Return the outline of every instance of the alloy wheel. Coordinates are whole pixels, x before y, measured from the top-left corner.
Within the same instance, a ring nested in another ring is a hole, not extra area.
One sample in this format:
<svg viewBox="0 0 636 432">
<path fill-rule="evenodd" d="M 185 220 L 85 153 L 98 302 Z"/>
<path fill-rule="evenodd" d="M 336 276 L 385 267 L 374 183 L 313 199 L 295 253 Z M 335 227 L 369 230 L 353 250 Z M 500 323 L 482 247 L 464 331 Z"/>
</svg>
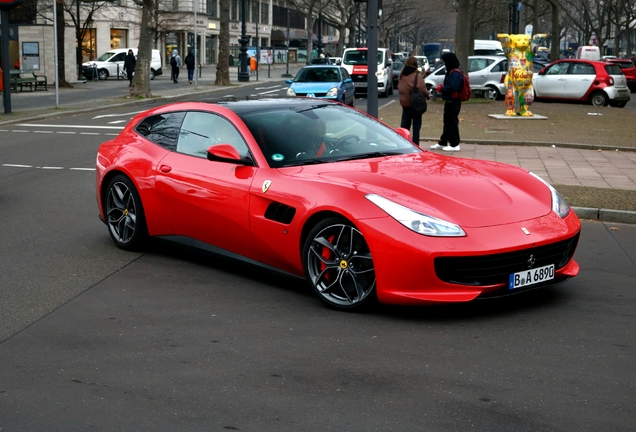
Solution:
<svg viewBox="0 0 636 432">
<path fill-rule="evenodd" d="M 374 267 L 373 262 L 369 248 L 361 232 L 348 223 L 344 223 L 331 219 L 317 226 L 310 235 L 305 251 L 305 267 L 307 279 L 320 298 L 332 307 L 344 309 L 350 309 L 361 305 L 372 296 L 376 283 Z"/>
</svg>

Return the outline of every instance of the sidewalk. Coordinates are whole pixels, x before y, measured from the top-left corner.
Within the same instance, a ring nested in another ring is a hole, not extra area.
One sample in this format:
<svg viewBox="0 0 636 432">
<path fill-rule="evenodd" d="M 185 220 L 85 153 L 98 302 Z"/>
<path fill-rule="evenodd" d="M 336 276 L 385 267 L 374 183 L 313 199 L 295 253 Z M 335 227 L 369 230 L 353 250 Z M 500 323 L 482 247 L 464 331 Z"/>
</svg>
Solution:
<svg viewBox="0 0 636 432">
<path fill-rule="evenodd" d="M 485 145 L 482 140 L 466 137 L 462 130 L 461 152 L 450 154 L 455 157 L 475 158 L 499 161 L 527 168 L 554 185 L 576 206 L 578 202 L 591 203 L 584 207 L 576 207 L 575 211 L 583 218 L 612 222 L 636 223 L 636 152 L 606 148 L 593 150 L 574 145 L 570 149 L 566 142 L 551 146 L 531 145 L 535 134 L 531 131 L 521 135 L 515 135 L 513 140 L 490 140 Z M 168 70 L 151 82 L 152 99 L 144 101 L 130 98 L 126 80 L 89 81 L 85 83 L 74 83 L 74 89 L 59 89 L 59 108 L 55 108 L 55 89 L 51 85 L 47 91 L 12 93 L 12 114 L 0 114 L 0 126 L 50 117 L 120 106 L 162 102 L 168 103 L 177 99 L 186 99 L 191 96 L 216 92 L 237 86 L 257 86 L 282 82 L 287 65 L 271 65 L 269 72 L 266 67 L 261 67 L 257 81 L 255 76 L 250 76 L 250 82 L 238 82 L 237 67 L 231 68 L 230 79 L 232 87 L 215 86 L 215 66 L 203 68 L 197 86 L 188 84 L 186 70 L 182 69 L 178 85 L 170 82 Z M 379 99 L 379 117 L 390 126 L 397 127 L 402 112 L 398 102 Z M 425 125 L 441 123 L 441 113 L 429 108 Z M 289 65 L 289 72 L 293 77 L 303 65 Z M 472 108 L 468 105 L 461 110 L 464 117 L 469 116 Z M 421 142 L 424 149 L 435 142 Z M 475 114 L 478 122 L 481 113 Z M 578 129 L 587 124 L 577 124 Z M 435 132 L 442 128 L 432 127 Z"/>
</svg>

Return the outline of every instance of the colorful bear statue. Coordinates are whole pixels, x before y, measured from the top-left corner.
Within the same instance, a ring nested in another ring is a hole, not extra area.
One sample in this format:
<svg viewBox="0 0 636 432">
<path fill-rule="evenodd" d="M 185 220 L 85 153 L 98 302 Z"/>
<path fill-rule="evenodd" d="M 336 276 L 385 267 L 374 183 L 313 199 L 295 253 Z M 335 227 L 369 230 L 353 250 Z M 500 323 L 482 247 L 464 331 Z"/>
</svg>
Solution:
<svg viewBox="0 0 636 432">
<path fill-rule="evenodd" d="M 506 93 L 505 97 L 506 111 L 505 116 L 533 116 L 529 108 L 534 99 L 532 86 L 533 66 L 533 60 L 537 49 L 546 40 L 547 34 L 537 34 L 532 37 L 532 42 L 529 34 L 518 34 L 514 35 L 502 34 L 498 34 L 497 38 L 502 43 L 503 49 L 508 59 L 508 72 L 505 79 Z"/>
</svg>

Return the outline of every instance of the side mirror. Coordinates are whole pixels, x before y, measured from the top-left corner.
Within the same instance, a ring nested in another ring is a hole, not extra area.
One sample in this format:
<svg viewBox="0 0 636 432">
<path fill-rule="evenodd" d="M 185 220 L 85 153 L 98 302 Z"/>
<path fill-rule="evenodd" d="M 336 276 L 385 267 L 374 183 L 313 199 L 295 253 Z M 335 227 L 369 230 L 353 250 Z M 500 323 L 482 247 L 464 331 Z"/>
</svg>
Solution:
<svg viewBox="0 0 636 432">
<path fill-rule="evenodd" d="M 352 81 L 352 79 L 350 78 L 348 78 L 344 80 L 344 83 L 351 83 Z"/>
<path fill-rule="evenodd" d="M 285 82 L 287 84 L 291 84 L 294 82 L 290 79 L 286 79 Z"/>
<path fill-rule="evenodd" d="M 394 130 L 400 135 L 408 140 L 411 140 L 411 137 L 410 130 L 405 128 L 399 127 Z"/>
<path fill-rule="evenodd" d="M 207 151 L 207 159 L 211 161 L 225 162 L 237 164 L 242 165 L 251 165 L 251 162 L 244 160 L 235 148 L 229 144 L 216 144 L 216 145 L 209 147 Z"/>
</svg>

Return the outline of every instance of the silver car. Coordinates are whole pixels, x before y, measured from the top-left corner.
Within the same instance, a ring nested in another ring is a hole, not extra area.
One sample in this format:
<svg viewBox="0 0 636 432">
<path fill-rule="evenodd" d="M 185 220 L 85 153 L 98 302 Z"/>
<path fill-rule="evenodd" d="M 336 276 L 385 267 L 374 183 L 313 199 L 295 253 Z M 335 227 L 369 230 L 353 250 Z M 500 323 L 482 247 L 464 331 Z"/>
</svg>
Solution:
<svg viewBox="0 0 636 432">
<path fill-rule="evenodd" d="M 471 88 L 490 88 L 493 93 L 495 98 L 500 99 L 504 97 L 506 91 L 504 81 L 508 68 L 508 58 L 501 56 L 469 56 L 468 61 L 469 65 L 468 69 Z M 443 83 L 446 72 L 446 67 L 442 65 L 426 77 L 425 82 L 429 90 L 434 89 L 440 84 Z"/>
</svg>

